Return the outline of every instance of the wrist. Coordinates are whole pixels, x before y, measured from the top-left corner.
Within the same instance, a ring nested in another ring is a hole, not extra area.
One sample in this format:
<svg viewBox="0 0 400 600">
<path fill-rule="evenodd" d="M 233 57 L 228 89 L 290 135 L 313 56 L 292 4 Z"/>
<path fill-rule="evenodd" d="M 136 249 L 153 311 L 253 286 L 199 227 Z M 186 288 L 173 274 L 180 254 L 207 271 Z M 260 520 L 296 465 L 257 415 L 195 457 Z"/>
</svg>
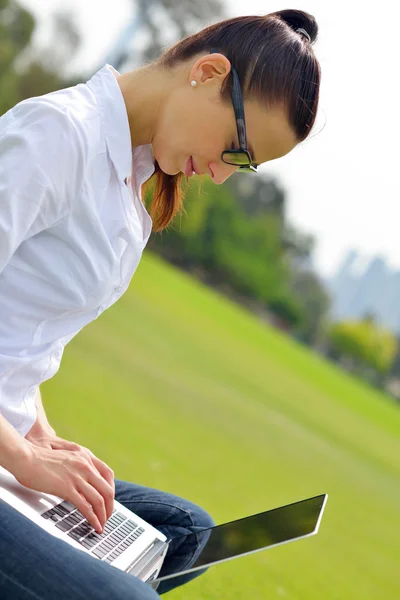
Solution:
<svg viewBox="0 0 400 600">
<path fill-rule="evenodd" d="M 25 438 L 29 441 L 55 436 L 56 436 L 56 432 L 50 425 L 47 420 L 43 421 L 38 418 L 37 419 L 31 428 L 25 436 Z"/>
<path fill-rule="evenodd" d="M 33 455 L 33 447 L 31 443 L 24 438 L 22 436 L 17 445 L 13 446 L 11 451 L 7 454 L 3 454 L 2 461 L 2 465 L 6 470 L 15 475 L 21 465 L 26 465 L 31 459 Z"/>
</svg>

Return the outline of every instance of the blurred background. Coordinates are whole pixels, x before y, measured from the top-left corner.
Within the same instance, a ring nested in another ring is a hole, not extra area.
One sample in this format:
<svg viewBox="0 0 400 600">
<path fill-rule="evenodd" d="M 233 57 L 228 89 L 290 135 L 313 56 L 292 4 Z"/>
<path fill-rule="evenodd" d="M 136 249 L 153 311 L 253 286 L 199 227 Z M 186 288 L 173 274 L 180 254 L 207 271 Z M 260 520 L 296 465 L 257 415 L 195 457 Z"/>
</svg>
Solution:
<svg viewBox="0 0 400 600">
<path fill-rule="evenodd" d="M 316 125 L 309 139 L 287 156 L 262 166 L 258 176 L 236 174 L 218 188 L 206 179 L 189 183 L 185 214 L 161 234 L 153 234 L 127 294 L 68 345 L 59 374 L 41 387 L 47 413 L 58 434 L 87 446 L 115 469 L 116 476 L 175 493 L 203 505 L 219 523 L 325 492 L 330 496 L 318 536 L 215 567 L 202 577 L 169 595 L 175 599 L 254 598 L 385 600 L 398 598 L 400 584 L 398 531 L 400 524 L 400 280 L 398 151 L 400 123 L 397 117 L 397 43 L 400 8 L 392 3 L 303 1 L 293 5 L 249 0 L 243 5 L 232 0 L 122 0 L 97 2 L 93 0 L 0 0 L 0 115 L 23 99 L 85 82 L 107 62 L 121 72 L 138 67 L 180 38 L 222 18 L 294 8 L 311 12 L 321 28 L 315 50 L 322 67 L 321 101 Z"/>
</svg>

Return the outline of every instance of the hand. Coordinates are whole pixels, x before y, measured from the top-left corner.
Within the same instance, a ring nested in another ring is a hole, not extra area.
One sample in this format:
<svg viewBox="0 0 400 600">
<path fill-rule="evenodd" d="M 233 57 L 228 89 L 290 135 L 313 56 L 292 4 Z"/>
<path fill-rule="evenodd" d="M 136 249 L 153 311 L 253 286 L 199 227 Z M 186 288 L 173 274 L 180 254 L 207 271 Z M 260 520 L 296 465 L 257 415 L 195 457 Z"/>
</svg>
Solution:
<svg viewBox="0 0 400 600">
<path fill-rule="evenodd" d="M 99 459 L 88 449 L 80 445 L 57 436 L 52 428 L 35 427 L 36 423 L 26 435 L 31 447 L 31 451 L 29 460 L 15 466 L 13 472 L 18 481 L 28 488 L 56 495 L 74 504 L 96 530 L 101 531 L 113 510 L 115 490 L 114 481 L 114 473 L 104 462 Z"/>
<path fill-rule="evenodd" d="M 42 424 L 38 418 L 25 437 L 30 442 L 40 446 L 47 447 L 51 447 L 50 440 L 55 437 L 56 438 L 58 437 L 54 429 L 50 426 L 48 422 Z"/>
</svg>

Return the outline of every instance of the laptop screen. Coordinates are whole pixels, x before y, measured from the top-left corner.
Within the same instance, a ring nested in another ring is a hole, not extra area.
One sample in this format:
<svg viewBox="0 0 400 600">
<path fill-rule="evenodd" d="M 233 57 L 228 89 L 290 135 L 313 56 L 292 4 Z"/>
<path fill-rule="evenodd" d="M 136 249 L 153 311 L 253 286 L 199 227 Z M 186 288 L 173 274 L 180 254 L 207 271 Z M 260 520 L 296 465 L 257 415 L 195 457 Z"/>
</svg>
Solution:
<svg viewBox="0 0 400 600">
<path fill-rule="evenodd" d="M 157 582 L 202 568 L 237 557 L 317 533 L 322 512 L 328 496 L 324 494 L 254 515 L 177 538 L 183 542 L 190 536 L 197 536 L 200 544 L 200 552 L 192 566 L 187 569 L 156 578 Z"/>
</svg>

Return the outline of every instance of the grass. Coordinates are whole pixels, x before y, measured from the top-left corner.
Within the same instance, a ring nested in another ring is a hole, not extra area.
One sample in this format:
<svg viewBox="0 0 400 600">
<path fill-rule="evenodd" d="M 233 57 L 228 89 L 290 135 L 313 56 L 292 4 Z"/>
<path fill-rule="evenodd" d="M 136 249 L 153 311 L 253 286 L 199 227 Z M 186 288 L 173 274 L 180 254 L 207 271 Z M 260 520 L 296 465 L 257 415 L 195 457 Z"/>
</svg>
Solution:
<svg viewBox="0 0 400 600">
<path fill-rule="evenodd" d="M 400 466 L 400 410 L 388 398 L 347 375 L 273 329 L 260 323 L 250 314 L 146 252 L 127 293 L 112 307 L 87 327 L 67 346 L 59 373 L 41 387 L 46 410 L 59 435 L 86 445 L 113 468 L 117 477 L 169 491 L 192 500 L 207 509 L 219 523 L 323 493 L 330 494 L 318 536 L 216 566 L 195 581 L 169 594 L 171 600 L 227 599 L 244 600 L 259 598 L 294 600 L 394 600 L 399 594 Z"/>
</svg>

